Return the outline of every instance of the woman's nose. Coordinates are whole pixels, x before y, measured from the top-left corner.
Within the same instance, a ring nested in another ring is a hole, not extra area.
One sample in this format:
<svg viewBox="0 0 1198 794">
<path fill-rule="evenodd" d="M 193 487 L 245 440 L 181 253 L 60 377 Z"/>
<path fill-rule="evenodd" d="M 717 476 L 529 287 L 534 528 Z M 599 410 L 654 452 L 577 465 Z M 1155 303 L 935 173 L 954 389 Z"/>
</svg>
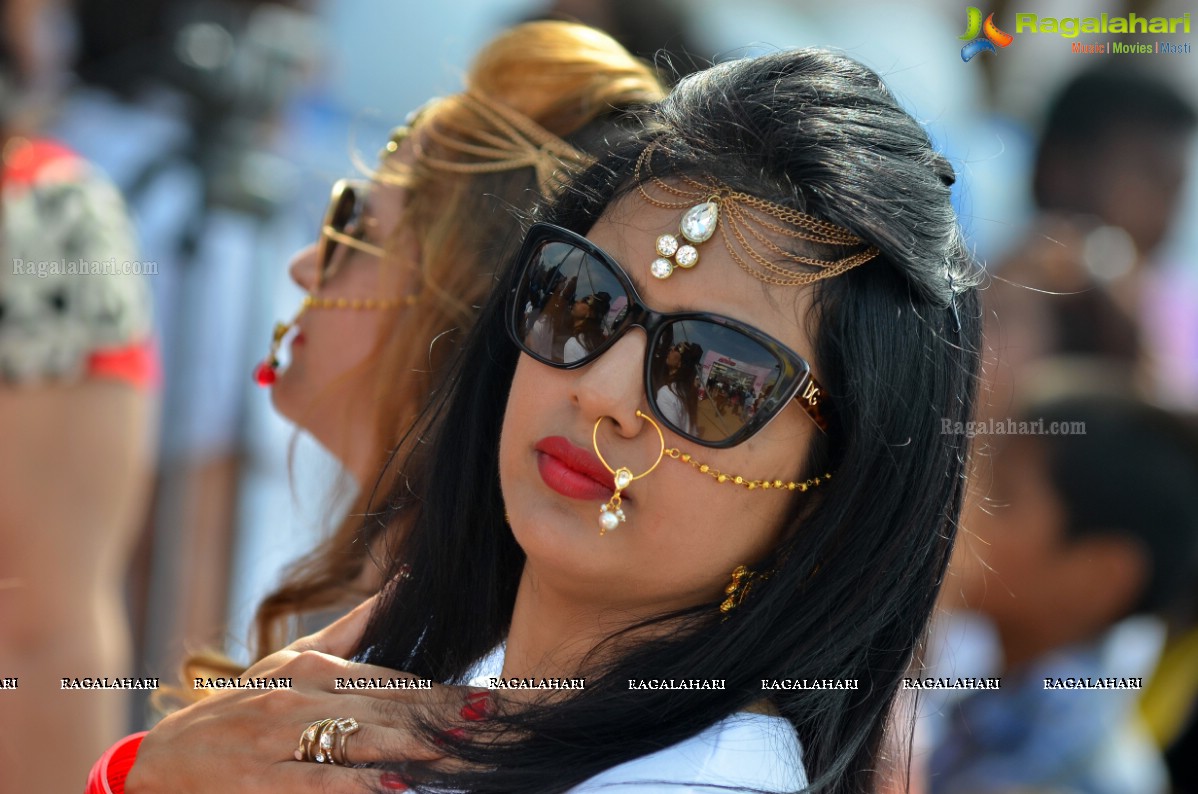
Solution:
<svg viewBox="0 0 1198 794">
<path fill-rule="evenodd" d="M 635 414 L 642 406 L 644 392 L 643 373 L 646 340 L 643 331 L 633 329 L 594 361 L 577 371 L 573 397 L 588 421 L 593 422 L 604 416 L 614 419 L 617 434 L 629 438 L 635 437 L 641 430 L 644 422 Z"/>
<path fill-rule="evenodd" d="M 293 281 L 308 293 L 314 293 L 319 285 L 319 269 L 317 259 L 317 244 L 312 244 L 298 251 L 293 257 L 289 266 L 289 273 Z"/>
</svg>

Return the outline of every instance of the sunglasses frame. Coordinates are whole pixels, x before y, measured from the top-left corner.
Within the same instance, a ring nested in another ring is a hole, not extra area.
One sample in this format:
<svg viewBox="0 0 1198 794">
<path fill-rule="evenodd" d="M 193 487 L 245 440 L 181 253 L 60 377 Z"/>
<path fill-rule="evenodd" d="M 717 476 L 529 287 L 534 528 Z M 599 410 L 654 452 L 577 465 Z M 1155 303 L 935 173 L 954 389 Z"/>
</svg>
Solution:
<svg viewBox="0 0 1198 794">
<path fill-rule="evenodd" d="M 330 199 L 325 212 L 318 241 L 316 254 L 318 267 L 316 279 L 316 289 L 320 288 L 336 269 L 332 264 L 332 259 L 336 249 L 335 244 L 339 243 L 372 256 L 382 258 L 385 254 L 384 248 L 359 239 L 334 226 L 335 215 L 347 190 L 362 191 L 355 194 L 355 202 L 362 200 L 372 187 L 371 182 L 361 179 L 343 178 L 336 181 L 331 188 Z"/>
<path fill-rule="evenodd" d="M 586 237 L 550 223 L 536 223 L 529 228 L 517 258 L 519 266 L 508 294 L 506 326 L 508 334 L 519 349 L 541 363 L 562 370 L 578 369 L 594 361 L 611 347 L 632 327 L 640 327 L 647 335 L 644 368 L 644 380 L 647 403 L 654 416 L 678 435 L 703 446 L 720 449 L 736 446 L 764 428 L 794 399 L 821 431 L 827 433 L 827 422 L 822 409 L 826 401 L 825 391 L 813 374 L 809 363 L 780 341 L 738 320 L 707 312 L 681 312 L 661 313 L 648 308 L 623 269 L 613 257 Z M 662 414 L 651 391 L 653 352 L 663 329 L 677 321 L 697 320 L 732 329 L 759 344 L 779 361 L 783 368 L 779 384 L 793 378 L 794 384 L 778 394 L 772 394 L 748 421 L 732 435 L 721 441 L 703 440 L 683 432 Z M 530 349 L 520 337 L 523 309 L 519 296 L 528 279 L 534 252 L 551 241 L 571 245 L 607 266 L 628 297 L 628 313 L 620 324 L 604 342 L 579 360 L 568 363 L 547 360 Z"/>
</svg>

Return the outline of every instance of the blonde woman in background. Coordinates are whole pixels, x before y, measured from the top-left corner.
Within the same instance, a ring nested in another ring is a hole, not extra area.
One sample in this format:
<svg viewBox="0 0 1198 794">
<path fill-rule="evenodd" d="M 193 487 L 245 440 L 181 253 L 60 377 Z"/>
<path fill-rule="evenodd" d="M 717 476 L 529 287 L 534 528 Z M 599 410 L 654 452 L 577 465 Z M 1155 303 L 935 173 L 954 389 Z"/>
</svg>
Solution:
<svg viewBox="0 0 1198 794">
<path fill-rule="evenodd" d="M 276 329 L 276 344 L 256 376 L 271 385 L 273 405 L 337 457 L 360 486 L 356 497 L 334 534 L 292 568 L 286 579 L 261 605 L 256 622 L 256 651 L 260 656 L 277 649 L 296 633 L 296 619 L 309 615 L 316 624 L 374 594 L 382 583 L 370 554 L 386 537 L 382 527 L 362 519 L 371 509 L 371 494 L 392 492 L 401 472 L 380 473 L 424 403 L 493 284 L 493 271 L 520 239 L 511 216 L 553 192 L 563 175 L 591 163 L 591 153 L 620 131 L 622 112 L 660 100 L 665 93 L 654 71 L 605 34 L 584 26 L 561 22 L 535 22 L 517 26 L 497 37 L 479 53 L 466 75 L 464 92 L 430 102 L 391 137 L 371 182 L 342 181 L 336 184 L 319 242 L 301 251 L 291 263 L 292 278 L 309 293 L 294 323 Z M 291 329 L 290 366 L 276 374 L 279 336 Z"/>
<path fill-rule="evenodd" d="M 547 21 L 522 24 L 498 36 L 479 53 L 466 75 L 464 92 L 429 102 L 392 135 L 370 180 L 340 180 L 334 187 L 318 242 L 298 253 L 290 265 L 293 279 L 308 292 L 295 319 L 277 326 L 270 352 L 254 373 L 259 384 L 271 387 L 273 405 L 335 455 L 360 487 L 337 530 L 291 568 L 284 582 L 262 602 L 256 618 L 254 651 L 257 659 L 279 649 L 301 629 L 321 624 L 378 591 L 384 580 L 373 559 L 404 531 L 404 522 L 369 522 L 372 494 L 402 491 L 402 473 L 385 465 L 429 397 L 494 283 L 494 272 L 520 244 L 519 225 L 512 218 L 555 192 L 566 176 L 592 164 L 593 154 L 631 135 L 627 112 L 663 99 L 666 92 L 653 70 L 604 33 L 577 24 Z M 87 791 L 123 791 L 123 769 L 133 764 L 141 735 L 136 734 L 114 746 L 93 769 Z M 187 675 L 240 674 L 241 668 L 227 659 L 201 653 L 186 661 Z M 278 352 L 289 338 L 291 356 L 286 370 L 279 367 Z"/>
</svg>

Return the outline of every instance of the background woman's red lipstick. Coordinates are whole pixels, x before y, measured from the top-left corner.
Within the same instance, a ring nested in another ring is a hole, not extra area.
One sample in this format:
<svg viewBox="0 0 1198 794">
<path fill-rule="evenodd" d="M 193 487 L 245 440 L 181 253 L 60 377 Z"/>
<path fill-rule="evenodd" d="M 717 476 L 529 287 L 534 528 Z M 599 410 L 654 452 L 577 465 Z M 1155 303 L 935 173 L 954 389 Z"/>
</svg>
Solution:
<svg viewBox="0 0 1198 794">
<path fill-rule="evenodd" d="M 564 496 L 575 499 L 603 501 L 610 497 L 614 487 L 612 476 L 593 453 L 576 446 L 562 436 L 544 438 L 535 445 L 539 473 L 544 481 L 550 488 Z"/>
</svg>

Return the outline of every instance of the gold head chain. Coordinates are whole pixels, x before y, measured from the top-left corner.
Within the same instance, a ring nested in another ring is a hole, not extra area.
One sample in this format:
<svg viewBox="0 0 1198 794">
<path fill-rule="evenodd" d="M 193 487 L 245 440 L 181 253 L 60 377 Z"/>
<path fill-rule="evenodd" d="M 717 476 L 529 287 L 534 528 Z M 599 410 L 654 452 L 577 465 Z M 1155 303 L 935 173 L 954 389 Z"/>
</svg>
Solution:
<svg viewBox="0 0 1198 794">
<path fill-rule="evenodd" d="M 479 93 L 468 91 L 433 103 L 429 109 L 432 117 L 422 121 L 418 116 L 411 124 L 422 132 L 413 138 L 413 147 L 417 163 L 432 170 L 463 174 L 495 173 L 528 167 L 534 170 L 542 194 L 548 195 L 559 187 L 565 173 L 592 165 L 594 160 L 519 111 Z M 437 114 L 444 111 L 447 103 L 453 103 L 474 115 L 477 123 L 469 125 L 456 125 L 452 133 L 438 123 Z M 461 160 L 435 156 L 426 149 L 426 142 L 462 156 Z M 409 130 L 402 126 L 393 135 L 386 151 L 394 152 Z"/>
<path fill-rule="evenodd" d="M 878 256 L 879 250 L 845 228 L 804 213 L 731 188 L 715 179 L 700 181 L 688 176 L 680 176 L 673 184 L 651 173 L 651 160 L 655 145 L 649 145 L 636 162 L 634 177 L 640 196 L 649 204 L 664 209 L 685 209 L 680 225 L 680 234 L 688 243 L 669 233 L 657 237 L 656 256 L 649 270 L 659 279 L 669 278 L 678 266 L 688 270 L 699 262 L 698 246 L 720 231 L 729 255 L 738 266 L 759 280 L 779 286 L 803 285 L 839 275 Z M 771 233 L 775 238 L 801 240 L 819 245 L 845 247 L 867 245 L 864 249 L 837 259 L 826 260 L 789 252 L 771 238 Z M 656 198 L 645 188 L 649 182 L 658 190 L 678 200 Z M 797 265 L 816 270 L 795 269 Z"/>
</svg>

